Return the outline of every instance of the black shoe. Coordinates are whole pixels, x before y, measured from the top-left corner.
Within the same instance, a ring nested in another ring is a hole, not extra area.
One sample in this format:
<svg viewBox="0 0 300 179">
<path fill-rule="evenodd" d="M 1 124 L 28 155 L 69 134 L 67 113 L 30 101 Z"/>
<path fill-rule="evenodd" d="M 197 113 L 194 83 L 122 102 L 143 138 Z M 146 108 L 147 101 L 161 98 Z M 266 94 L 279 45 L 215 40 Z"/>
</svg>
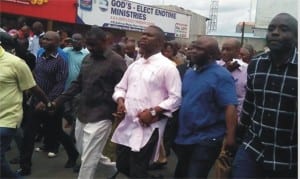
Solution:
<svg viewBox="0 0 300 179">
<path fill-rule="evenodd" d="M 73 159 L 68 159 L 68 160 L 65 165 L 64 168 L 74 168 L 76 165 L 76 158 L 75 160 Z"/>
<path fill-rule="evenodd" d="M 17 175 L 22 176 L 27 176 L 31 174 L 31 169 L 23 169 L 21 168 L 16 171 Z"/>
<path fill-rule="evenodd" d="M 18 157 L 14 158 L 8 162 L 11 164 L 19 164 L 20 160 L 20 158 Z"/>
<path fill-rule="evenodd" d="M 80 170 L 81 164 L 77 164 L 79 165 L 75 165 L 73 168 L 73 172 L 75 173 L 78 173 Z"/>
<path fill-rule="evenodd" d="M 163 169 L 167 163 L 168 162 L 159 163 L 161 162 L 156 162 L 152 164 L 147 168 L 150 170 L 156 170 Z"/>
</svg>

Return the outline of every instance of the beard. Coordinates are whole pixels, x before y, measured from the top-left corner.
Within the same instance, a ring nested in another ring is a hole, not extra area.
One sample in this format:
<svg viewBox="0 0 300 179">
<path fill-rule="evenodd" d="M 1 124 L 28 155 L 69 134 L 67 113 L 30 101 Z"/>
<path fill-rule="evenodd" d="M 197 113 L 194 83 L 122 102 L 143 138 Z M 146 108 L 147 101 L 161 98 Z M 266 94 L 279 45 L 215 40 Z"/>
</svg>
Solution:
<svg viewBox="0 0 300 179">
<path fill-rule="evenodd" d="M 199 56 L 192 56 L 191 59 L 192 63 L 197 65 L 197 66 L 201 67 L 209 63 L 210 59 L 208 55 L 203 55 Z"/>
</svg>

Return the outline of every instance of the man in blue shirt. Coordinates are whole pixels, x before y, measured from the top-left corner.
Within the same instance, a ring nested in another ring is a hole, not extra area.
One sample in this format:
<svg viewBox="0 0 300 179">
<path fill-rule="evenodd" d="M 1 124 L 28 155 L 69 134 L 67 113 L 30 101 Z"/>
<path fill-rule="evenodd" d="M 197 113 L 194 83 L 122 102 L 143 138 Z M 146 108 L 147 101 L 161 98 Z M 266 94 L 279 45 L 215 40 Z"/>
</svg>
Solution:
<svg viewBox="0 0 300 179">
<path fill-rule="evenodd" d="M 68 55 L 63 51 L 64 50 L 59 47 L 57 47 L 57 51 L 58 53 L 62 58 L 64 60 L 67 62 L 68 62 Z M 45 49 L 42 47 L 41 47 L 37 52 L 37 59 L 42 56 L 43 53 L 45 53 Z M 41 46 L 44 46 L 42 44 L 41 44 Z"/>
<path fill-rule="evenodd" d="M 31 162 L 34 146 L 34 138 L 41 123 L 43 123 L 45 134 L 45 145 L 43 150 L 48 152 L 48 158 L 55 157 L 58 151 L 59 143 L 62 143 L 68 155 L 69 161 L 66 163 L 75 163 L 78 156 L 78 154 L 71 138 L 63 137 L 64 133 L 61 126 L 62 122 L 63 111 L 62 107 L 52 114 L 50 114 L 46 111 L 39 111 L 37 106 L 44 106 L 37 98 L 33 98 L 29 109 L 28 120 L 24 126 L 24 136 L 20 158 L 20 168 L 17 172 L 18 174 L 23 176 L 30 175 L 32 162 Z M 57 49 L 59 42 L 59 37 L 57 33 L 52 31 L 47 31 L 42 40 L 45 51 L 38 59 L 34 70 L 36 82 L 46 94 L 49 99 L 53 100 L 63 92 L 65 88 L 65 84 L 68 74 L 68 67 L 66 61 L 58 54 Z"/>
<path fill-rule="evenodd" d="M 235 142 L 235 131 L 237 123 L 237 115 L 236 111 L 237 99 L 234 81 L 231 75 L 227 70 L 216 64 L 215 60 L 220 54 L 217 41 L 209 37 L 202 37 L 192 44 L 191 55 L 191 59 L 195 67 L 187 70 L 183 78 L 182 95 L 182 102 L 179 114 L 179 126 L 175 140 L 175 151 L 178 157 L 178 161 L 175 172 L 175 177 L 182 178 L 207 178 L 208 173 L 219 154 L 221 149 L 223 140 L 225 135 L 224 148 L 228 150 L 234 146 Z"/>
<path fill-rule="evenodd" d="M 84 58 L 89 52 L 87 49 L 83 48 L 83 37 L 80 33 L 76 33 L 72 35 L 72 47 L 64 47 L 63 52 L 67 55 L 68 63 L 68 75 L 65 86 L 65 90 L 67 90 L 70 86 L 72 82 L 72 81 L 76 80 L 79 74 L 82 62 Z M 76 114 L 78 107 L 79 95 L 77 95 L 74 99 L 69 101 L 65 103 L 64 108 L 65 106 L 64 117 L 66 119 L 68 127 L 73 125 L 76 119 Z M 72 128 L 72 136 L 74 131 Z"/>
<path fill-rule="evenodd" d="M 65 87 L 66 87 L 67 90 L 69 86 L 70 86 L 72 81 L 76 80 L 79 73 L 80 69 L 83 59 L 89 52 L 87 49 L 83 48 L 83 38 L 81 34 L 77 33 L 76 33 L 72 35 L 72 47 L 66 47 L 62 50 L 67 54 L 69 72 Z"/>
</svg>

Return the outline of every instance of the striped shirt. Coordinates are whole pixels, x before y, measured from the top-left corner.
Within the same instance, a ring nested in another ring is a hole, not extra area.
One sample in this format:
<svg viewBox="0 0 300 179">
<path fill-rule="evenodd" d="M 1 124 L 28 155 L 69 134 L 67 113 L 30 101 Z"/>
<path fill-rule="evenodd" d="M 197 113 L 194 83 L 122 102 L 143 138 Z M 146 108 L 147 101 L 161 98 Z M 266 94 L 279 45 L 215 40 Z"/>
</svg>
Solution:
<svg viewBox="0 0 300 179">
<path fill-rule="evenodd" d="M 45 58 L 45 52 L 42 56 L 38 57 L 35 69 L 34 71 L 37 83 L 51 101 L 55 99 L 57 97 L 63 92 L 65 88 L 65 84 L 68 74 L 68 69 L 67 62 L 57 53 L 52 54 L 48 56 L 50 57 Z"/>
<path fill-rule="evenodd" d="M 297 165 L 297 82 L 298 60 L 297 49 L 295 49 L 293 56 L 286 64 L 279 66 L 275 66 L 270 59 L 269 53 L 265 53 L 252 60 L 248 67 L 247 86 L 247 90 L 242 112 L 241 125 L 248 127 L 245 139 L 244 138 L 243 146 L 255 156 L 257 161 L 263 161 L 264 169 L 278 171 L 294 169 Z"/>
</svg>

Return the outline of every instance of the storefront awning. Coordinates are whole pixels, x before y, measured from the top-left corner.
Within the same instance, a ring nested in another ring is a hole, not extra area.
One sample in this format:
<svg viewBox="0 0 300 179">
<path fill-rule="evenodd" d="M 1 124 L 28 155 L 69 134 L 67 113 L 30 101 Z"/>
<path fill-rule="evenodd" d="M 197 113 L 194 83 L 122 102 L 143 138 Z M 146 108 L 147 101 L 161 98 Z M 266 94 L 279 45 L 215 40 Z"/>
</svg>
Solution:
<svg viewBox="0 0 300 179">
<path fill-rule="evenodd" d="M 75 0 L 1 0 L 0 3 L 0 7 L 1 13 L 7 13 L 11 14 L 28 16 L 33 17 L 46 19 L 58 21 L 71 23 L 75 23 L 76 16 L 77 12 L 77 1 Z"/>
</svg>

